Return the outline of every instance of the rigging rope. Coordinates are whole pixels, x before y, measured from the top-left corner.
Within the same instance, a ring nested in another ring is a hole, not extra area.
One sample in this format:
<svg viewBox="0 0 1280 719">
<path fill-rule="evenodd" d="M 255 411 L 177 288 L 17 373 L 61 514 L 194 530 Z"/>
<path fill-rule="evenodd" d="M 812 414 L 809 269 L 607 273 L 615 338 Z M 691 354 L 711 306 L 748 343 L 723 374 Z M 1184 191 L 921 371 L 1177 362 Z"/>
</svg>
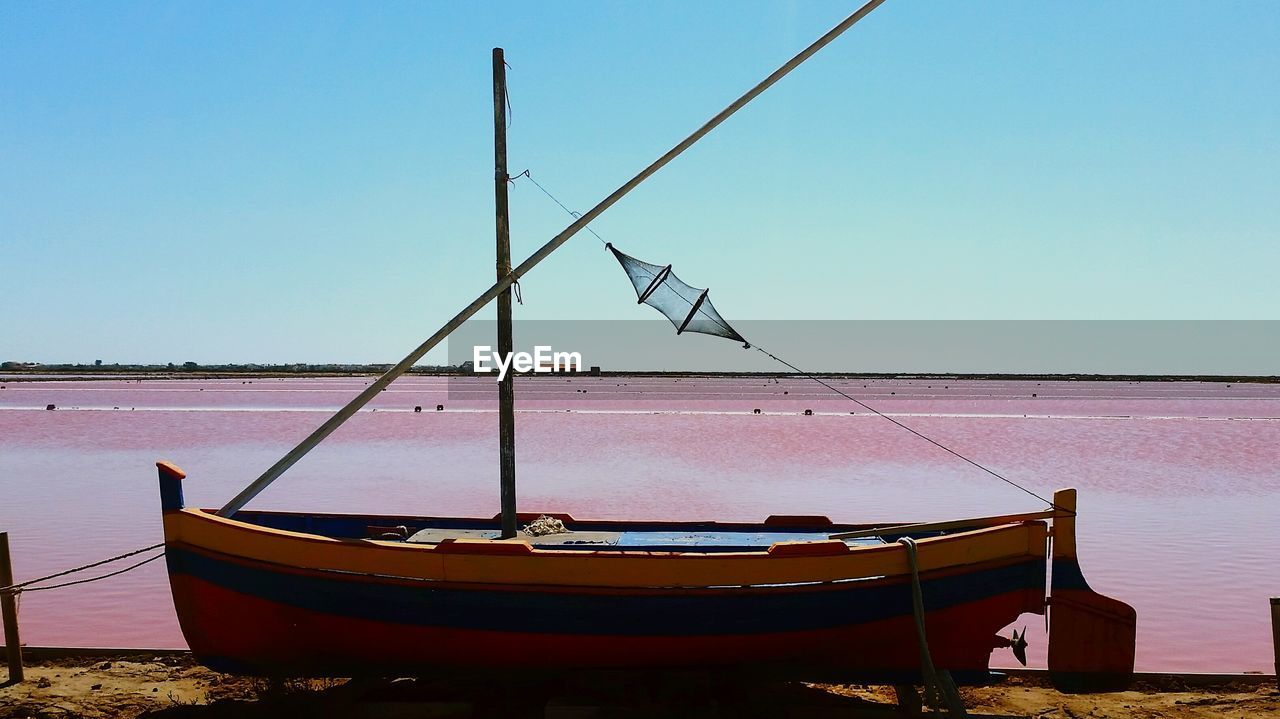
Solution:
<svg viewBox="0 0 1280 719">
<path fill-rule="evenodd" d="M 165 546 L 163 542 L 84 565 L 0 588 L 0 594 L 12 594 L 16 595 L 20 593 L 53 589 L 96 581 L 119 575 L 141 566 L 164 556 L 163 551 L 156 555 L 120 570 L 88 579 L 78 580 L 42 587 L 36 587 L 28 588 L 28 586 L 114 562 Z"/>
<path fill-rule="evenodd" d="M 506 108 L 506 128 L 510 129 L 513 123 L 513 111 L 509 91 L 509 85 L 504 82 L 503 85 L 503 91 Z M 512 67 L 504 58 L 503 64 L 506 69 L 512 69 Z"/>
<path fill-rule="evenodd" d="M 550 199 L 568 214 L 575 218 L 579 218 L 581 213 L 571 210 L 532 177 L 529 169 L 527 169 L 509 178 L 510 183 L 520 178 L 524 177 L 528 179 Z M 598 239 L 603 244 L 607 244 L 605 240 L 588 225 L 584 228 Z"/>
<path fill-rule="evenodd" d="M 811 379 L 837 394 L 842 396 L 875 415 L 884 419 L 993 477 L 1047 504 L 1056 510 L 1069 511 L 1057 505 L 1052 501 L 934 439 L 870 406 L 866 403 L 842 391 L 813 374 L 803 370 L 761 347 L 750 343 L 745 343 L 744 348 L 753 348 L 805 378 Z M 526 177 L 556 204 L 573 217 L 580 215 L 571 210 L 531 176 L 530 170 L 527 169 L 509 179 L 513 182 L 520 177 Z M 736 332 L 717 318 L 708 316 L 707 319 L 715 323 L 736 336 Z M 588 225 L 587 230 L 608 247 L 608 243 Z M 685 301 L 693 305 L 689 300 L 678 293 L 672 293 Z"/>
<path fill-rule="evenodd" d="M 963 455 L 947 446 L 870 406 L 864 402 L 842 391 L 818 377 L 802 370 L 759 346 L 753 346 L 755 349 L 803 376 L 815 381 L 832 391 L 850 400 L 873 414 L 882 418 L 973 466 L 1011 486 L 1057 509 L 1062 509 L 1050 500 L 1031 490 L 1005 477 L 999 473 L 980 463 Z"/>
</svg>

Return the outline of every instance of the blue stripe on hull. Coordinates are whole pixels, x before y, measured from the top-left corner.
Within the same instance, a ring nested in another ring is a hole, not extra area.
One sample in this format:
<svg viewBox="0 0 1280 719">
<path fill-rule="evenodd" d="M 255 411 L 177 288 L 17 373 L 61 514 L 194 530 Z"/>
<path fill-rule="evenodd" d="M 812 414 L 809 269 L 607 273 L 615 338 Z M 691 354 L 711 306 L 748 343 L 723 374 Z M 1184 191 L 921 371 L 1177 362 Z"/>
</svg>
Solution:
<svg viewBox="0 0 1280 719">
<path fill-rule="evenodd" d="M 1083 575 L 1077 559 L 1073 558 L 1059 558 L 1052 561 L 1052 588 L 1056 590 L 1065 589 L 1069 590 L 1092 591 Z"/>
<path fill-rule="evenodd" d="M 170 574 L 187 574 L 237 592 L 309 610 L 362 619 L 399 624 L 481 630 L 557 634 L 599 634 L 633 636 L 705 636 L 815 630 L 881 620 L 911 614 L 910 586 L 902 581 L 875 580 L 818 585 L 712 589 L 684 589 L 598 592 L 559 587 L 553 590 L 461 588 L 457 585 L 403 582 L 342 574 L 299 573 L 207 555 L 177 546 L 169 546 L 167 557 Z M 923 595 L 928 612 L 1017 591 L 1044 591 L 1045 561 L 1037 559 L 1015 564 L 924 580 Z"/>
</svg>

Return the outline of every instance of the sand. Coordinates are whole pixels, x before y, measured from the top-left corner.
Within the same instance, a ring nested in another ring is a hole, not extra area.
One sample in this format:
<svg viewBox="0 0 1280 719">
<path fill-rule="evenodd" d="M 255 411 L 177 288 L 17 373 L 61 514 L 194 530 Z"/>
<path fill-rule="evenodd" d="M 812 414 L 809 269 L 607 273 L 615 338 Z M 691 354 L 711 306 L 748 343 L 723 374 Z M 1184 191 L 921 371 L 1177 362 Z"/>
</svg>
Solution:
<svg viewBox="0 0 1280 719">
<path fill-rule="evenodd" d="M 282 683 L 217 674 L 194 664 L 187 656 L 123 657 L 110 659 L 49 660 L 29 664 L 25 683 L 0 687 L 0 718 L 152 718 L 293 717 L 506 716 L 537 717 L 631 716 L 822 717 L 893 716 L 894 694 L 890 688 L 835 685 L 782 685 L 775 687 L 676 686 L 559 688 L 545 692 L 480 686 L 443 688 L 421 681 L 296 680 Z M 1167 680 L 1160 685 L 1140 684 L 1130 691 L 1086 696 L 1060 694 L 1033 678 L 1012 678 L 997 686 L 961 689 L 972 716 L 1015 716 L 1060 719 L 1121 717 L 1143 719 L 1280 719 L 1280 694 L 1273 684 L 1244 683 L 1191 688 Z"/>
</svg>

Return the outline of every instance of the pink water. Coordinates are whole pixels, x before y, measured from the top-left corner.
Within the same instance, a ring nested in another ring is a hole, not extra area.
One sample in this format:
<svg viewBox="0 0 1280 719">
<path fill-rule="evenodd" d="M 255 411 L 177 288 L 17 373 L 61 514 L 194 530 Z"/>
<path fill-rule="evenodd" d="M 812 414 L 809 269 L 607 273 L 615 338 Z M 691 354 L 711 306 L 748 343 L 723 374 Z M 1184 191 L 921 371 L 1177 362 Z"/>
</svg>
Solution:
<svg viewBox="0 0 1280 719">
<path fill-rule="evenodd" d="M 1095 589 L 1132 603 L 1139 612 L 1138 667 L 1154 671 L 1272 671 L 1268 596 L 1280 594 L 1275 559 L 1280 553 L 1280 385 L 1193 383 L 1013 382 L 940 380 L 840 381 L 845 390 L 1044 495 L 1064 485 L 1080 488 L 1080 549 L 1084 573 Z M 518 386 L 518 461 L 521 510 L 562 510 L 581 517 L 753 520 L 774 513 L 821 513 L 842 521 L 916 520 L 1040 509 L 1040 502 L 956 460 L 808 380 L 602 378 L 523 378 Z M 285 380 L 0 382 L 0 529 L 10 532 L 19 581 L 160 540 L 154 460 L 165 457 L 185 468 L 188 504 L 218 507 L 367 383 L 363 378 Z M 401 380 L 271 487 L 252 506 L 277 509 L 492 516 L 497 510 L 496 426 L 490 381 L 448 385 L 443 378 Z M 23 639 L 31 645 L 182 646 L 160 562 L 103 582 L 22 596 Z M 1044 662 L 1043 619 L 1027 615 L 1034 665 Z M 1013 663 L 1005 650 L 997 651 L 996 664 Z"/>
</svg>

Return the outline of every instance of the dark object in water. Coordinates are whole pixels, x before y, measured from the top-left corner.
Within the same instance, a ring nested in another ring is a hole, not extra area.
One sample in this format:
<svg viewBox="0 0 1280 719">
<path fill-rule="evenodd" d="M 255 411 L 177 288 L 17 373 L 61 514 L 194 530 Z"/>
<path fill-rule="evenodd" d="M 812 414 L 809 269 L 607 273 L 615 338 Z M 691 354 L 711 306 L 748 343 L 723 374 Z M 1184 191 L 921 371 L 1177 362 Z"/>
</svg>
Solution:
<svg viewBox="0 0 1280 719">
<path fill-rule="evenodd" d="M 413 411 L 416 413 L 421 413 L 422 411 L 422 406 L 418 405 L 420 406 L 415 406 Z"/>
<path fill-rule="evenodd" d="M 46 409 L 47 410 L 51 411 L 56 409 L 56 408 L 55 404 L 47 404 Z"/>
<path fill-rule="evenodd" d="M 443 411 L 444 409 L 444 405 L 439 403 L 436 407 L 436 411 Z"/>
<path fill-rule="evenodd" d="M 806 416 L 812 416 L 813 414 L 813 410 L 811 409 L 805 409 L 803 413 L 805 417 Z"/>
</svg>

